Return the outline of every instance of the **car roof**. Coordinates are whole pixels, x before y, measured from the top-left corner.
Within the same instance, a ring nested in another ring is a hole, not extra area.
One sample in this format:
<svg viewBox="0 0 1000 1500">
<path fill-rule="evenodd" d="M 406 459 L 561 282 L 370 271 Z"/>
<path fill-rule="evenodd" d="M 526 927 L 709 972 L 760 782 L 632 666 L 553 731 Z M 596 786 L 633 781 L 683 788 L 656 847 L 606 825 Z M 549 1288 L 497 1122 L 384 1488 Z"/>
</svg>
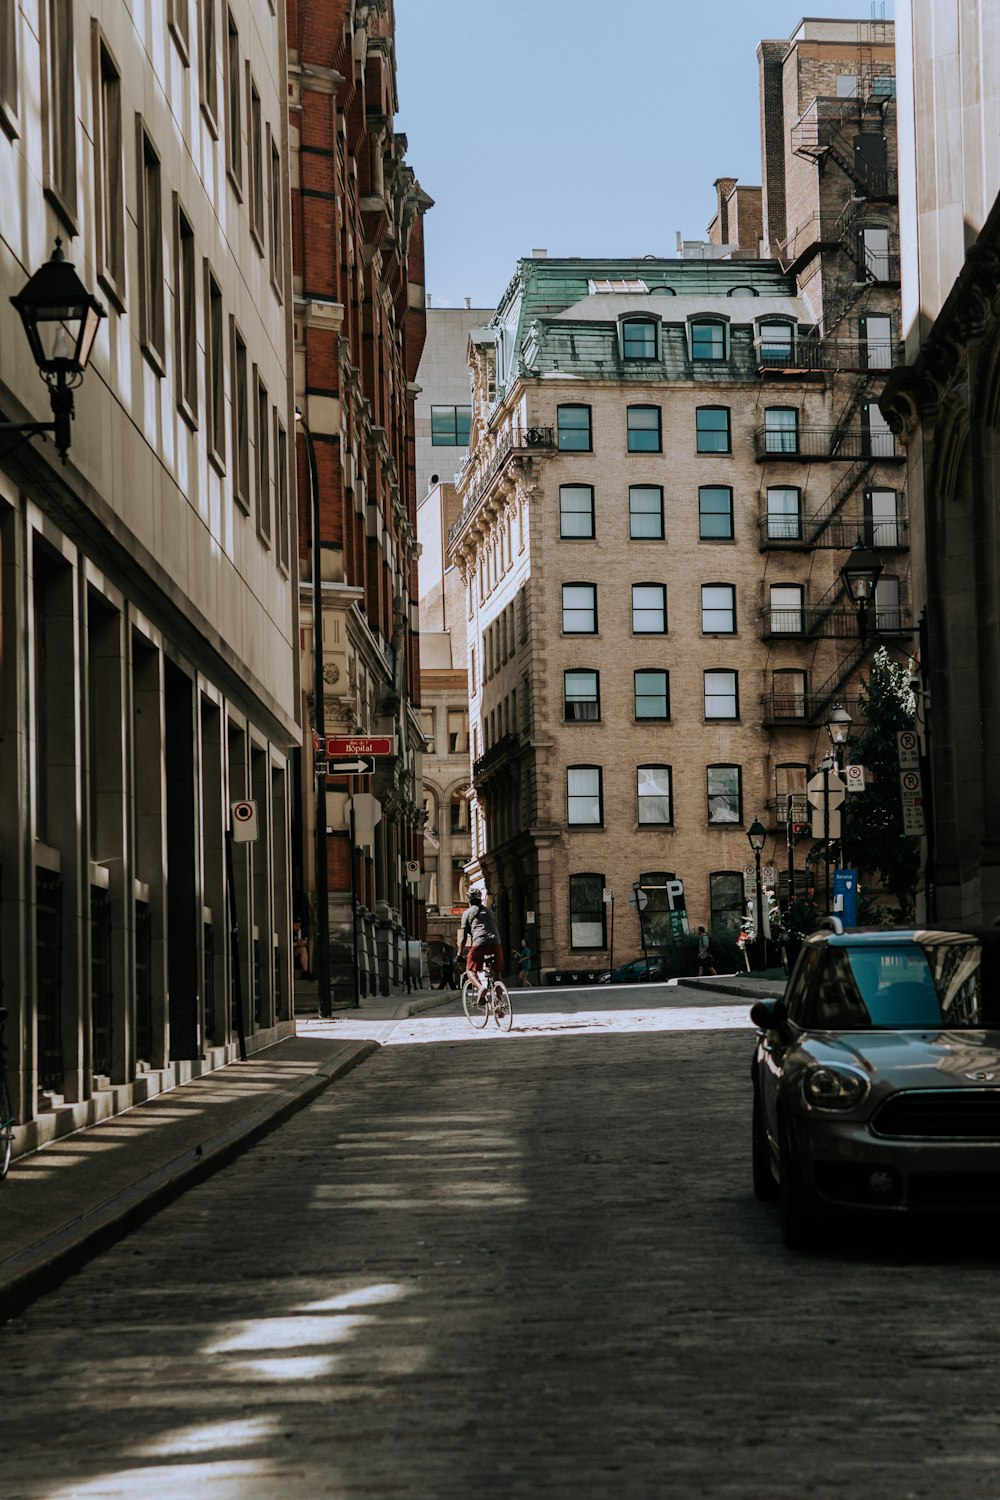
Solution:
<svg viewBox="0 0 1000 1500">
<path fill-rule="evenodd" d="M 988 946 L 1000 946 L 1000 928 L 954 927 L 936 926 L 932 928 L 848 929 L 841 933 L 821 931 L 810 934 L 807 940 L 811 942 L 821 941 L 835 947 L 882 946 L 889 944 L 921 944 L 927 942 L 939 942 L 950 937 L 960 937 L 969 938 Z"/>
</svg>

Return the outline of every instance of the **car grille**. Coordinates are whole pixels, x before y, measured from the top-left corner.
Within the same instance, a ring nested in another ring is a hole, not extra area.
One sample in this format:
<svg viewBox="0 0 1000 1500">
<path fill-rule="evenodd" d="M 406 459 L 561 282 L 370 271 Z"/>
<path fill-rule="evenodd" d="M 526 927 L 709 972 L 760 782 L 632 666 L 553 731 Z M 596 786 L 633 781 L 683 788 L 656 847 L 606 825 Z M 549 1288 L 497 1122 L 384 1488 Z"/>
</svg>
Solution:
<svg viewBox="0 0 1000 1500">
<path fill-rule="evenodd" d="M 989 1140 L 1000 1140 L 1000 1089 L 969 1089 L 903 1091 L 887 1100 L 876 1112 L 871 1122 L 872 1132 L 883 1137 L 955 1138 Z"/>
</svg>

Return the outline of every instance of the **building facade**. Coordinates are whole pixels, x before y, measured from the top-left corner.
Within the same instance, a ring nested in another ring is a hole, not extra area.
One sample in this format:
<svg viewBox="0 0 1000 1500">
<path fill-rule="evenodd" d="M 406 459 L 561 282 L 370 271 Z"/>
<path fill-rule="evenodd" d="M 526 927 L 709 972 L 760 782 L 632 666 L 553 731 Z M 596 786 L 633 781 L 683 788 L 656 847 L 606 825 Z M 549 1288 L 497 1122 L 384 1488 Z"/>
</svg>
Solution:
<svg viewBox="0 0 1000 1500">
<path fill-rule="evenodd" d="M 27 1148 L 113 1112 L 235 1055 L 241 1032 L 252 1050 L 291 1030 L 288 748 L 300 737 L 293 519 L 289 508 L 291 422 L 284 9 L 235 0 L 228 7 L 177 0 L 141 16 L 108 0 L 42 0 L 38 6 L 0 5 L 0 414 L 8 425 L 49 419 L 44 386 L 10 301 L 60 244 L 104 312 L 79 390 L 65 464 L 37 437 L 0 437 L 0 971 L 21 1146 Z M 232 803 L 255 803 L 257 839 L 232 845 Z"/>
<path fill-rule="evenodd" d="M 418 785 L 420 752 L 414 403 L 424 328 L 422 215 L 430 205 L 405 160 L 406 139 L 393 130 L 397 101 L 392 0 L 300 0 L 288 14 L 294 292 L 295 390 L 302 417 L 298 454 L 299 570 L 303 632 L 304 723 L 316 726 L 312 569 L 318 564 L 321 578 L 323 719 L 327 737 L 387 737 L 392 753 L 380 757 L 374 777 L 319 777 L 312 735 L 302 751 L 296 801 L 296 906 L 312 939 L 323 917 L 317 908 L 316 789 L 326 807 L 328 910 L 335 996 L 383 992 L 403 973 L 405 939 L 418 937 L 424 924 L 418 886 L 406 880 L 406 866 L 421 859 L 422 799 Z M 352 848 L 349 807 L 355 803 L 357 833 L 361 808 L 374 809 L 372 830 Z M 318 491 L 319 547 L 313 534 L 313 474 Z"/>
<path fill-rule="evenodd" d="M 886 414 L 908 445 L 908 477 L 914 533 L 914 603 L 922 622 L 918 706 L 924 753 L 925 857 L 919 908 L 924 919 L 988 924 L 1000 916 L 1000 795 L 997 788 L 1000 745 L 1000 605 L 998 553 L 998 438 L 1000 407 L 1000 143 L 995 126 L 1000 106 L 1000 15 L 989 4 L 906 0 L 898 7 L 901 206 L 906 367 L 894 373 L 882 400 Z"/>
</svg>

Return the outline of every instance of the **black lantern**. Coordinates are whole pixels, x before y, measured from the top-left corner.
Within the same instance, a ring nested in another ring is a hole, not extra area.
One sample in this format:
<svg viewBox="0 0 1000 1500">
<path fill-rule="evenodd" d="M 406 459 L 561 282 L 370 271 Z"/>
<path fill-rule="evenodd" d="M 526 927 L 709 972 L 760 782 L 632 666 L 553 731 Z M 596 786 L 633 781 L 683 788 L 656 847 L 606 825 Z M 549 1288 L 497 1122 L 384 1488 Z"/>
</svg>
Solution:
<svg viewBox="0 0 1000 1500">
<path fill-rule="evenodd" d="M 748 829 L 747 835 L 748 840 L 754 853 L 758 854 L 762 851 L 766 837 L 766 830 L 762 823 L 756 817 Z"/>
<path fill-rule="evenodd" d="M 827 721 L 827 730 L 835 749 L 835 756 L 838 768 L 842 763 L 843 748 L 847 743 L 853 720 L 851 714 L 839 703 L 834 706 Z"/>
<path fill-rule="evenodd" d="M 54 432 L 57 449 L 64 462 L 70 445 L 70 421 L 73 415 L 72 388 L 80 383 L 88 363 L 100 321 L 105 315 L 105 309 L 88 290 L 64 255 L 61 239 L 57 238 L 52 256 L 29 280 L 20 293 L 10 299 L 21 318 L 36 365 L 49 386 L 51 403 L 55 421 L 49 424 L 33 423 L 0 424 L 5 427 L 15 427 L 24 436 L 44 432 Z"/>
<path fill-rule="evenodd" d="M 882 563 L 877 553 L 863 544 L 859 538 L 853 547 L 840 573 L 846 591 L 853 607 L 858 612 L 860 640 L 864 641 L 866 635 L 868 610 L 874 602 L 877 583 L 882 571 Z"/>
</svg>

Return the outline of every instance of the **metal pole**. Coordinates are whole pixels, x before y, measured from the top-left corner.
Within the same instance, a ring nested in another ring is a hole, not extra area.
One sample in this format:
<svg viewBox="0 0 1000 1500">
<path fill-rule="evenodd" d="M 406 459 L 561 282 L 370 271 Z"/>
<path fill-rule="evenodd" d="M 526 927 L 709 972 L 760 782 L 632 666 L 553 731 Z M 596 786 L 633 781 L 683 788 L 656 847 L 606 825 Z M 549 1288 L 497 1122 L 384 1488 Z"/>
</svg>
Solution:
<svg viewBox="0 0 1000 1500">
<path fill-rule="evenodd" d="M 639 900 L 640 886 L 637 882 L 633 887 L 633 890 L 636 895 L 636 910 L 640 925 L 640 930 L 647 980 L 650 976 L 649 971 L 649 961 L 646 942 L 645 926 L 643 916 L 643 908 Z"/>
<path fill-rule="evenodd" d="M 353 794 L 350 799 L 350 838 L 352 927 L 353 968 L 353 1004 L 356 1009 L 360 1006 L 359 967 L 357 923 L 357 868 L 355 839 L 356 835 L 354 800 Z"/>
<path fill-rule="evenodd" d="M 830 826 L 829 785 L 829 758 L 825 757 L 823 764 L 823 797 L 824 819 L 824 891 L 825 913 L 830 914 L 830 869 L 829 848 Z"/>
<path fill-rule="evenodd" d="M 247 1056 L 246 1047 L 238 916 L 235 882 L 232 832 L 230 828 L 226 834 L 226 866 L 230 927 L 230 950 L 233 985 L 233 1008 L 235 1016 L 240 1059 L 245 1061 Z"/>
<path fill-rule="evenodd" d="M 610 929 L 610 943 L 609 956 L 610 960 L 609 967 L 613 972 L 614 966 L 613 960 L 614 950 L 614 914 L 615 908 L 613 894 L 610 903 L 610 914 L 611 918 Z"/>
<path fill-rule="evenodd" d="M 401 896 L 404 936 L 405 966 L 407 993 L 412 994 L 412 983 L 410 967 L 408 906 L 408 887 L 409 883 L 406 877 L 405 860 L 405 855 L 402 850 L 399 855 L 402 872 L 402 883 Z"/>
<path fill-rule="evenodd" d="M 786 800 L 786 843 L 788 878 L 788 896 L 789 906 L 795 900 L 794 840 L 793 817 L 794 800 L 792 795 L 788 794 Z"/>
<path fill-rule="evenodd" d="M 755 849 L 756 899 L 755 907 L 756 921 L 755 944 L 757 951 L 758 972 L 762 972 L 766 966 L 766 940 L 764 935 L 763 896 L 761 866 L 761 854 L 759 849 Z"/>
<path fill-rule="evenodd" d="M 301 413 L 297 413 L 306 443 L 309 472 L 312 526 L 312 577 L 314 730 L 319 743 L 314 750 L 314 763 L 319 757 L 326 765 L 325 702 L 323 668 L 323 615 L 320 536 L 320 501 L 318 471 L 314 446 L 310 430 Z M 316 951 L 317 1003 L 320 1017 L 329 1017 L 332 1013 L 329 940 L 329 891 L 327 835 L 326 772 L 314 776 L 316 920 Z"/>
</svg>

